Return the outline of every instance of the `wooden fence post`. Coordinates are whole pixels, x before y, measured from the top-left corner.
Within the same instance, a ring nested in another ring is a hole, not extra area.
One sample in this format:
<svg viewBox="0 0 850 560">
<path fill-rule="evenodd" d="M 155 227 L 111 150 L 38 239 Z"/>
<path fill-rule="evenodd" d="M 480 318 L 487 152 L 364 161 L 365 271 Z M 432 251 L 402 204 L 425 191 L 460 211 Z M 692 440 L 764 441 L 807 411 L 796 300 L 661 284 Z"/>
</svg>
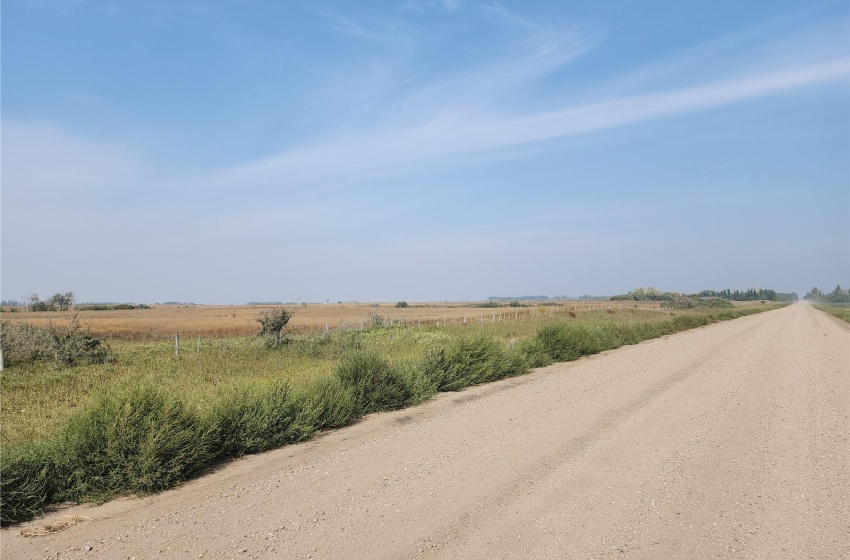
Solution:
<svg viewBox="0 0 850 560">
<path fill-rule="evenodd" d="M 175 355 L 178 356 L 179 356 L 179 334 L 177 333 L 175 333 Z"/>
</svg>

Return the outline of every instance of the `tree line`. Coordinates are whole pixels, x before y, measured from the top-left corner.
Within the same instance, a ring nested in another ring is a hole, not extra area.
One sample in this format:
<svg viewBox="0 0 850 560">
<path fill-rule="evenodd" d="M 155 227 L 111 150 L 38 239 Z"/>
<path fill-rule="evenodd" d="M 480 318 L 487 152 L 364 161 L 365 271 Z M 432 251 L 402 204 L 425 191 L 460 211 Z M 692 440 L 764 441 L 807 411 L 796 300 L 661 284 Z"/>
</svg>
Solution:
<svg viewBox="0 0 850 560">
<path fill-rule="evenodd" d="M 803 297 L 804 300 L 822 303 L 832 303 L 836 304 L 841 303 L 850 303 L 850 289 L 844 291 L 839 284 L 835 288 L 831 293 L 823 292 L 816 287 L 815 287 Z"/>
<path fill-rule="evenodd" d="M 752 288 L 744 291 L 738 290 L 733 291 L 727 288 L 723 290 L 704 290 L 696 294 L 692 294 L 686 297 L 709 298 L 720 298 L 732 301 L 766 301 L 789 302 L 799 300 L 797 292 L 784 293 L 769 289 Z M 622 295 L 613 296 L 609 299 L 616 301 L 673 301 L 684 296 L 677 292 L 663 292 L 649 286 L 649 288 L 638 288 Z"/>
<path fill-rule="evenodd" d="M 797 292 L 785 293 L 777 292 L 770 289 L 760 289 L 752 288 L 744 291 L 738 290 L 733 291 L 728 288 L 720 291 L 710 290 L 704 290 L 697 295 L 700 297 L 719 297 L 733 301 L 758 301 L 763 300 L 784 302 L 789 301 L 797 301 L 799 298 Z"/>
</svg>

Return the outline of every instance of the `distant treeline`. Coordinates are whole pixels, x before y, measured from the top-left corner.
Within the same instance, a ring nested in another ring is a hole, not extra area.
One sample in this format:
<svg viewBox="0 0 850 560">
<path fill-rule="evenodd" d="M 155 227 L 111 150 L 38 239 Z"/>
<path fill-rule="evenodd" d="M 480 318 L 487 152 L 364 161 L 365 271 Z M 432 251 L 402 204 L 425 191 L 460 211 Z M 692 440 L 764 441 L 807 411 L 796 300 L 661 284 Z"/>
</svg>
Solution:
<svg viewBox="0 0 850 560">
<path fill-rule="evenodd" d="M 488 298 L 488 301 L 500 301 L 504 302 L 521 301 L 528 301 L 532 300 L 536 301 L 541 300 L 548 300 L 551 298 L 549 296 L 539 295 L 532 295 L 530 296 L 509 297 L 501 296 L 493 296 Z"/>
<path fill-rule="evenodd" d="M 799 298 L 797 292 L 783 293 L 768 289 L 751 289 L 743 291 L 738 290 L 732 291 L 728 289 L 718 291 L 710 290 L 704 290 L 697 295 L 700 297 L 719 297 L 734 301 L 752 301 L 765 300 L 783 302 L 797 301 Z"/>
<path fill-rule="evenodd" d="M 75 303 L 75 297 L 73 292 L 68 292 L 64 293 L 57 293 L 46 300 L 41 300 L 37 294 L 32 294 L 28 297 L 28 301 L 22 303 L 15 300 L 2 300 L 1 306 L 12 308 L 19 307 L 25 307 L 27 310 L 37 312 L 78 310 L 89 311 L 114 310 L 150 309 L 150 305 L 142 304 L 103 302 L 99 302 Z"/>
<path fill-rule="evenodd" d="M 718 291 L 712 290 L 704 290 L 696 294 L 692 294 L 687 297 L 710 298 L 721 298 L 732 301 L 767 301 L 788 302 L 797 300 L 798 296 L 795 292 L 789 293 L 779 293 L 773 290 L 757 289 L 752 288 L 744 291 L 726 289 Z M 622 295 L 612 296 L 610 300 L 621 301 L 673 301 L 684 296 L 677 292 L 663 292 L 651 287 L 647 288 L 638 288 Z"/>
<path fill-rule="evenodd" d="M 640 288 L 630 291 L 626 294 L 613 296 L 610 299 L 614 301 L 672 301 L 682 295 L 682 294 L 675 292 L 662 292 L 652 287 L 647 288 Z"/>
<path fill-rule="evenodd" d="M 145 309 L 151 309 L 151 306 L 144 304 L 118 303 L 96 303 L 93 302 L 89 303 L 81 303 L 76 306 L 76 310 L 93 311 L 120 310 Z"/>
<path fill-rule="evenodd" d="M 517 297 L 507 296 L 493 296 L 488 298 L 487 301 L 500 302 L 537 301 L 553 301 L 569 300 L 588 301 L 604 301 L 609 299 L 609 296 L 589 295 L 574 296 L 566 295 L 547 296 L 541 295 L 533 295 L 529 296 L 521 296 Z"/>
<path fill-rule="evenodd" d="M 850 289 L 844 291 L 838 284 L 835 289 L 830 293 L 823 292 L 816 287 L 815 287 L 802 298 L 805 300 L 822 303 L 831 303 L 835 304 L 844 303 L 850 303 Z"/>
</svg>

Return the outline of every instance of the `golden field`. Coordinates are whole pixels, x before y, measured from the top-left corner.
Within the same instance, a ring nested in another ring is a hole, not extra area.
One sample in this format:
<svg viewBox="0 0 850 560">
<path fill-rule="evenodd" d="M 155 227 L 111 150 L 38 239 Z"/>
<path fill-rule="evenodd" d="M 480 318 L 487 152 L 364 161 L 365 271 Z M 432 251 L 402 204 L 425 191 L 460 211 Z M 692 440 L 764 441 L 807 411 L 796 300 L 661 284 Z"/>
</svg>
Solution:
<svg viewBox="0 0 850 560">
<path fill-rule="evenodd" d="M 456 324 L 500 321 L 512 319 L 573 313 L 577 314 L 608 309 L 638 308 L 644 310 L 660 310 L 659 302 L 633 302 L 625 301 L 605 302 L 548 301 L 544 304 L 533 302 L 525 303 L 526 307 L 508 307 L 488 308 L 476 307 L 477 303 L 412 303 L 406 308 L 397 308 L 394 303 L 376 304 L 315 304 L 286 306 L 294 313 L 287 329 L 292 332 L 300 332 L 325 329 L 355 329 L 368 324 L 378 315 L 385 322 L 413 325 Z M 259 305 L 201 305 L 189 306 L 161 305 L 149 309 L 82 311 L 77 312 L 77 318 L 97 336 L 118 340 L 168 340 L 178 333 L 183 337 L 227 338 L 253 335 L 260 329 L 256 319 L 260 312 L 271 307 Z M 19 312 L 3 312 L 3 320 L 22 321 L 36 325 L 45 325 L 52 321 L 65 324 L 74 312 Z"/>
</svg>

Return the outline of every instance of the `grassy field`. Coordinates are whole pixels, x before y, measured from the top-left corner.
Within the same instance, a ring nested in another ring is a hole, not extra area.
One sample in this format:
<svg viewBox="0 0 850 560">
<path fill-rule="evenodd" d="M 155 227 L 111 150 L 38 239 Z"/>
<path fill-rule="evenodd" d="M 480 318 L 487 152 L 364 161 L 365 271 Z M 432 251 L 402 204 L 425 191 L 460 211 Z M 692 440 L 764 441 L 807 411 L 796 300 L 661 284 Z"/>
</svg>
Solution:
<svg viewBox="0 0 850 560">
<path fill-rule="evenodd" d="M 435 325 L 480 322 L 486 320 L 516 318 L 566 314 L 570 312 L 577 314 L 608 309 L 620 310 L 630 308 L 657 310 L 661 307 L 658 302 L 566 302 L 558 305 L 548 302 L 544 305 L 532 302 L 523 307 L 480 308 L 468 303 L 411 303 L 405 308 L 398 308 L 393 304 L 316 304 L 292 306 L 293 316 L 288 328 L 294 332 L 304 332 L 327 328 L 331 330 L 348 329 L 359 329 L 372 323 L 375 315 L 380 315 L 387 323 L 413 325 Z M 113 340 L 169 340 L 177 333 L 184 337 L 225 338 L 252 336 L 258 329 L 257 314 L 270 306 L 218 306 L 212 305 L 184 306 L 162 305 L 147 309 L 100 311 L 80 311 L 77 316 L 94 334 Z M 43 326 L 50 322 L 67 320 L 68 313 L 46 312 L 23 312 L 19 310 L 13 313 L 3 313 L 3 320 L 20 321 Z"/>
<path fill-rule="evenodd" d="M 817 304 L 814 306 L 818 309 L 836 317 L 846 322 L 850 323 L 850 304 Z"/>
<path fill-rule="evenodd" d="M 46 503 L 64 500 L 98 500 L 120 494 L 154 492 L 176 484 L 216 461 L 301 440 L 318 430 L 348 424 L 368 412 L 402 407 L 425 400 L 438 391 L 453 390 L 527 372 L 529 368 L 572 359 L 663 335 L 776 307 L 758 304 L 727 309 L 664 310 L 602 304 L 601 308 L 511 308 L 491 309 L 451 308 L 455 316 L 424 323 L 391 315 L 397 308 L 382 307 L 365 322 L 331 328 L 297 329 L 280 348 L 270 348 L 258 337 L 200 338 L 184 337 L 180 356 L 175 355 L 173 342 L 110 339 L 113 360 L 108 363 L 60 369 L 49 362 L 14 363 L 3 372 L 0 441 L 3 450 L 1 504 L 4 524 L 36 515 Z M 250 307 L 255 318 L 260 308 Z"/>
</svg>

